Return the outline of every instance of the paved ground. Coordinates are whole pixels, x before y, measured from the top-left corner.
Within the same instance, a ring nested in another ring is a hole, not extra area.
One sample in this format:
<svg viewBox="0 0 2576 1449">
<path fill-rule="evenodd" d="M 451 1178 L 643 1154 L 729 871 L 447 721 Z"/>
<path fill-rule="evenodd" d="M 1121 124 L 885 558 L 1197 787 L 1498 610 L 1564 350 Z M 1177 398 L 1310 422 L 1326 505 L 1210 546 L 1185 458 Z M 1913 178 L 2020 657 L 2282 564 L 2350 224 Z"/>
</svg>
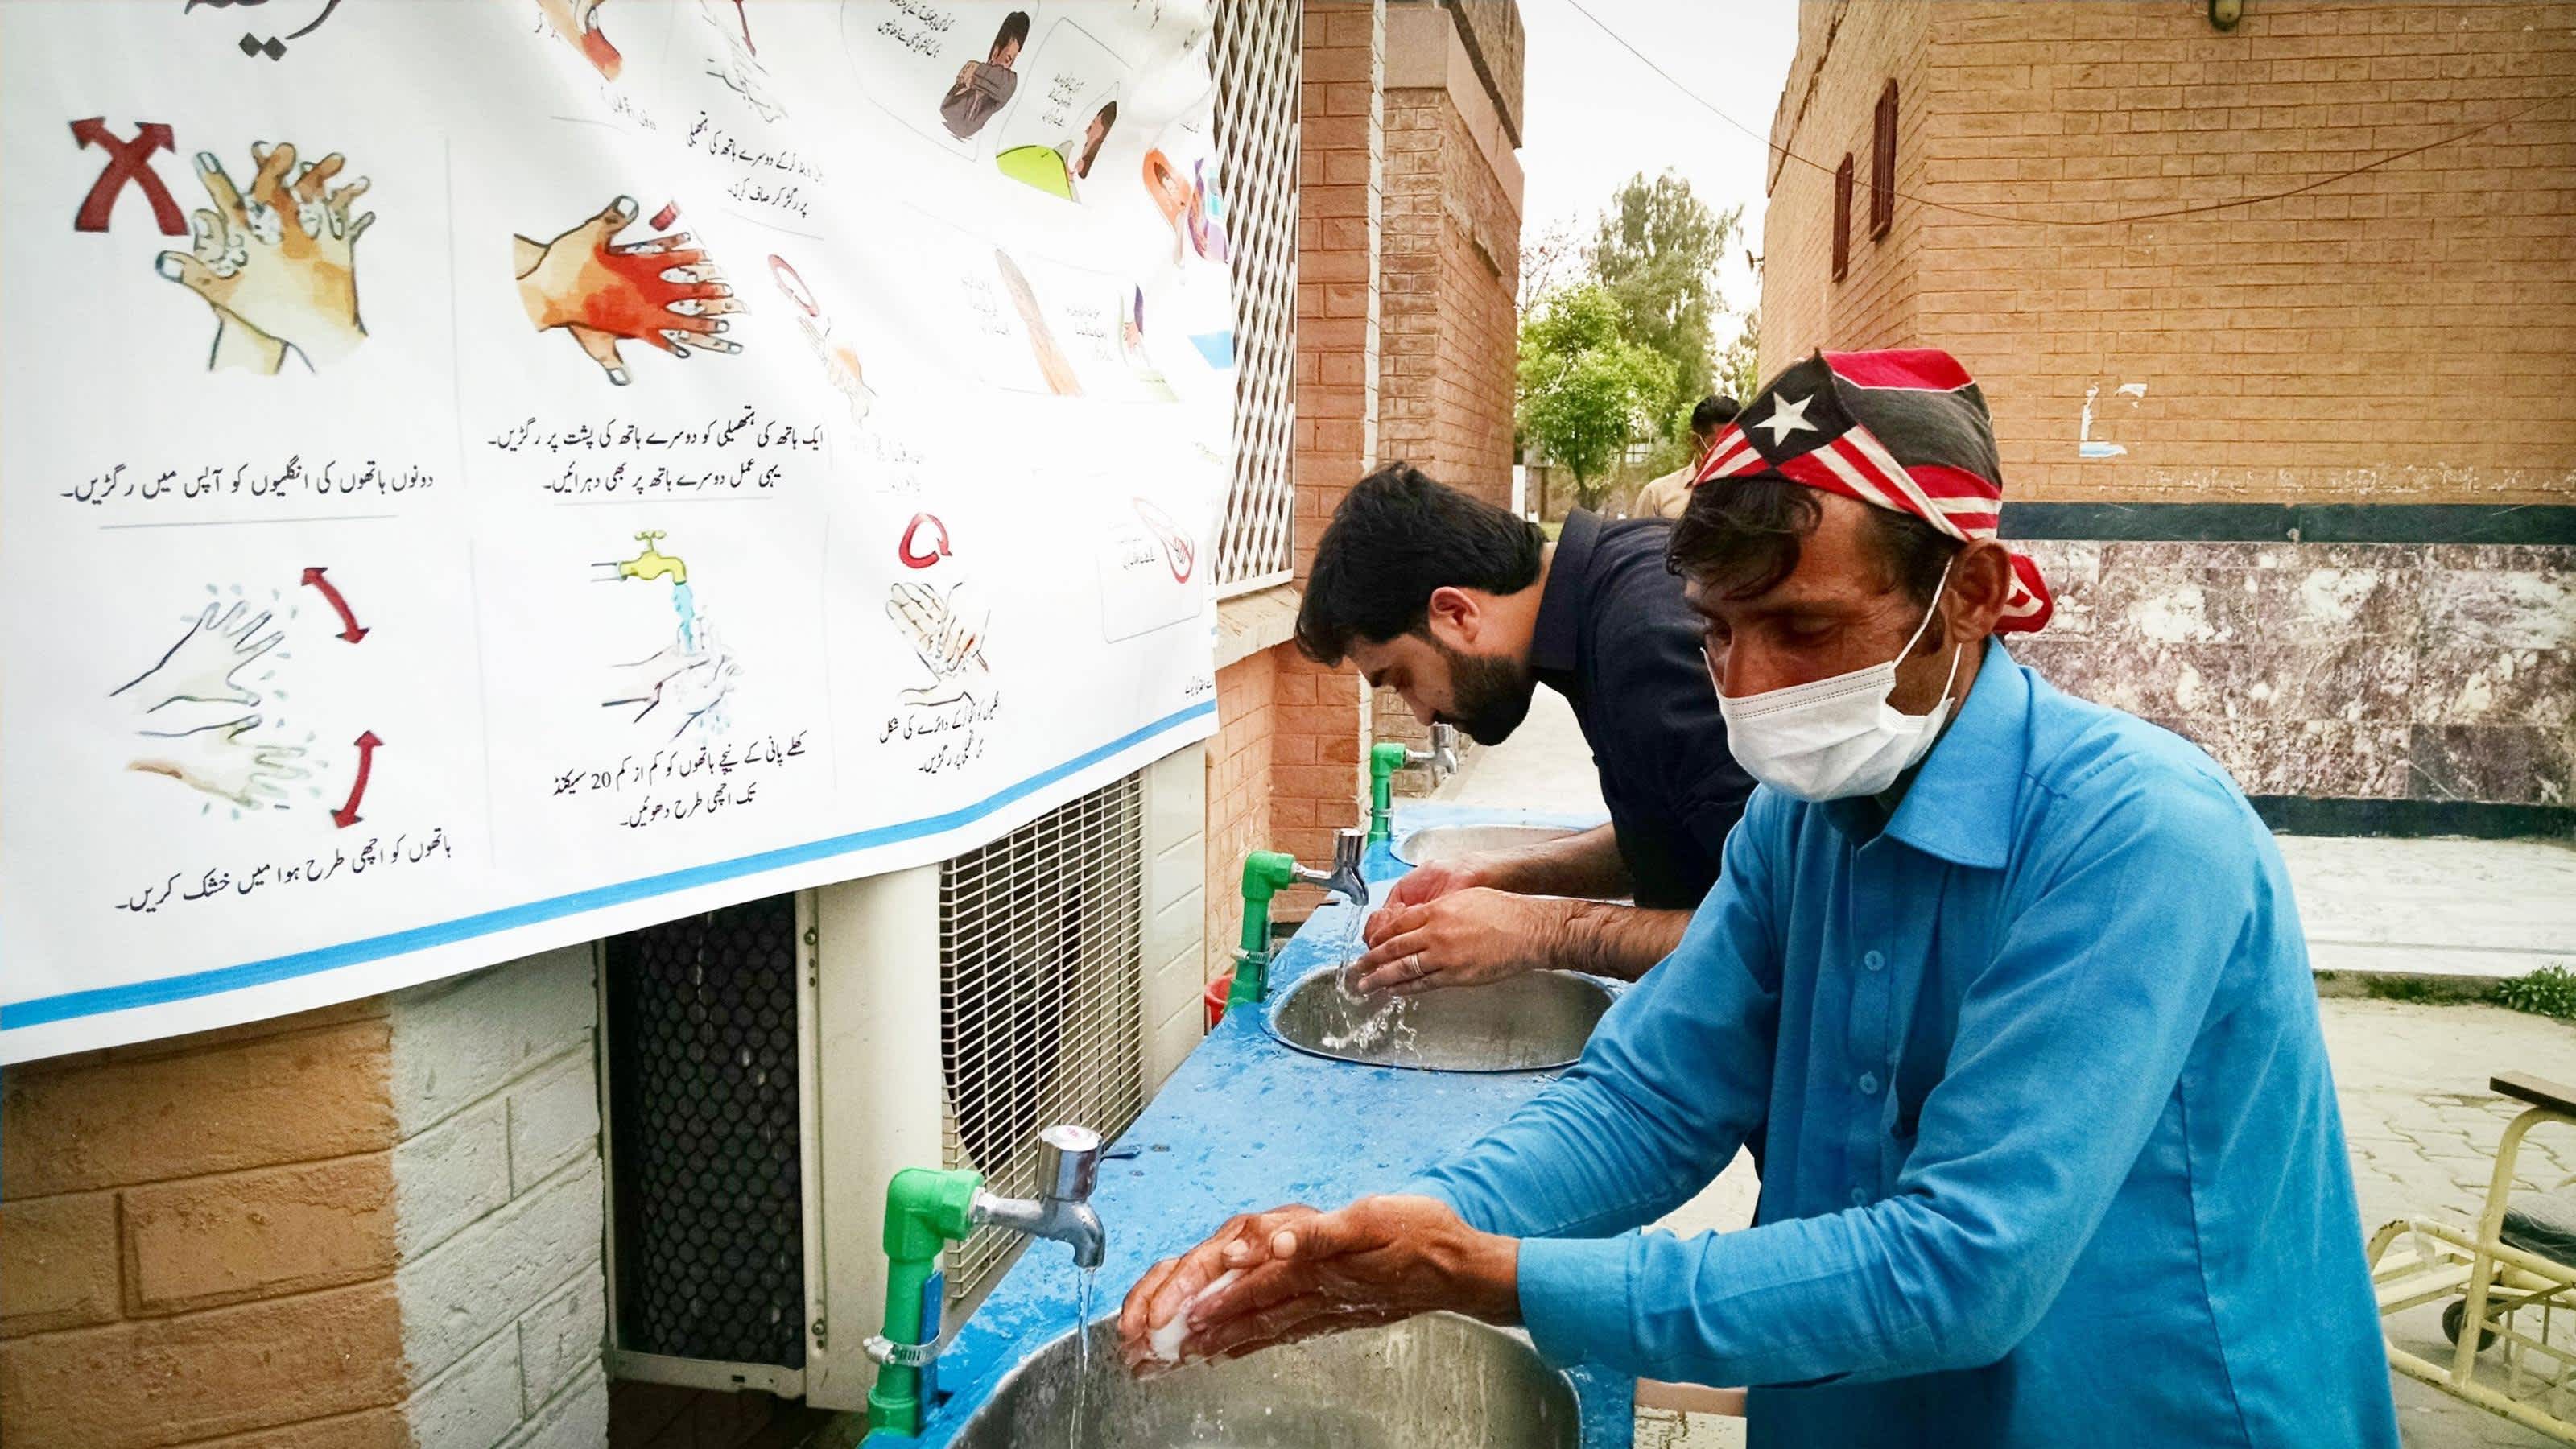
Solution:
<svg viewBox="0 0 2576 1449">
<path fill-rule="evenodd" d="M 2492 1168 L 2492 1149 L 2517 1107 L 2485 1090 L 2491 1074 L 2518 1069 L 2576 1082 L 2576 1026 L 2490 1007 L 2337 997 L 2320 1001 L 2365 1227 L 2412 1215 L 2438 1215 L 2471 1225 Z M 2576 964 L 2576 848 L 2537 842 L 2338 840 L 2284 839 L 2316 966 L 2349 980 L 2351 972 L 2508 977 L 2553 962 Z M 1478 751 L 1438 795 L 1441 801 L 1571 812 L 1601 809 L 1588 749 L 1561 699 L 1542 688 L 1526 724 L 1505 747 Z M 2394 1376 L 2402 1428 L 2409 1449 L 2542 1445 L 2550 1442 L 2403 1376 Z M 1741 1158 L 1700 1197 L 1665 1220 L 1675 1231 L 1732 1230 L 1750 1222 L 1756 1185 L 1748 1160 Z M 1637 1418 L 1638 1449 L 1711 1449 L 1743 1443 L 1741 1420 L 1646 1411 Z M 2524 1188 L 2552 1185 L 2576 1174 L 2576 1130 L 2533 1133 L 2521 1158 Z M 2426 1308 L 2394 1323 L 2397 1341 L 2431 1357 L 2441 1349 L 2436 1308 Z"/>
</svg>

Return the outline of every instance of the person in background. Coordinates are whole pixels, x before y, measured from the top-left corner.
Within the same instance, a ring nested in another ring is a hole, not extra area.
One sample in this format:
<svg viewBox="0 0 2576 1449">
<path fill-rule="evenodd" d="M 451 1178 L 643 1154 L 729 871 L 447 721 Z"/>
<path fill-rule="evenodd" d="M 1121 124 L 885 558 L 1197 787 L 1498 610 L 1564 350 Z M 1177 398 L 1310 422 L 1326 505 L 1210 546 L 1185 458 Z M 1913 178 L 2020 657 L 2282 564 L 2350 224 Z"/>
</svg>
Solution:
<svg viewBox="0 0 2576 1449">
<path fill-rule="evenodd" d="M 1712 438 L 1738 415 L 1738 407 L 1734 399 L 1711 394 L 1694 406 L 1689 424 L 1696 446 L 1691 463 L 1641 486 L 1631 509 L 1632 517 L 1679 519 L 1690 495 L 1690 481 Z"/>
<path fill-rule="evenodd" d="M 1087 179 L 1098 154 L 1117 119 L 1117 103 L 1113 100 L 1104 104 L 1089 122 L 1081 135 L 1069 137 L 1055 148 L 1064 160 L 1068 198 L 1079 201 L 1080 181 Z"/>
<path fill-rule="evenodd" d="M 1406 993 L 1480 984 L 1539 967 L 1565 967 L 1634 980 L 1670 952 L 1718 873 L 1721 849 L 1754 783 L 1726 752 L 1726 731 L 1699 660 L 1699 625 L 1663 560 L 1671 526 L 1661 521 L 1607 521 L 1581 510 L 1568 517 L 1557 542 L 1506 510 L 1450 489 L 1399 461 L 1368 475 L 1344 498 L 1320 541 L 1296 626 L 1301 651 L 1322 664 L 1352 663 L 1372 686 L 1395 689 L 1423 722 L 1448 722 L 1482 744 L 1500 743 L 1521 723 L 1540 682 L 1568 699 L 1591 750 L 1611 822 L 1569 838 L 1425 865 L 1405 874 L 1363 931 L 1368 951 L 1353 970 L 1358 988 Z"/>
<path fill-rule="evenodd" d="M 1030 31 L 1031 19 L 1025 11 L 1012 11 L 1003 20 L 983 62 L 970 61 L 960 68 L 956 79 L 941 103 L 940 113 L 947 130 L 960 140 L 972 138 L 1015 94 L 1018 77 L 1013 67 Z"/>
<path fill-rule="evenodd" d="M 1605 1015 L 1578 1064 L 1484 1140 L 1398 1189 L 1327 1214 L 1296 1206 L 1245 1216 L 1143 1276 L 1118 1321 L 1132 1363 L 1187 1303 L 1185 1356 L 1228 1354 L 1330 1326 L 1443 1308 L 1525 1325 L 1549 1360 L 1713 1385 L 1745 1385 L 1751 1442 L 1775 1445 L 2397 1446 L 2388 1367 L 2302 930 L 2281 853 L 2237 786 L 2206 754 L 2161 727 L 2060 693 L 1990 637 L 2044 626 L 2052 606 L 2037 569 L 1996 540 L 2001 472 L 1982 394 L 1946 352 L 1822 353 L 1781 373 L 1715 441 L 1671 542 L 1738 756 L 1761 783 L 1680 949 Z M 1760 1142 L 1762 1193 L 1752 1228 L 1687 1237 L 1633 1232 L 1690 1198 L 1749 1140 Z"/>
</svg>

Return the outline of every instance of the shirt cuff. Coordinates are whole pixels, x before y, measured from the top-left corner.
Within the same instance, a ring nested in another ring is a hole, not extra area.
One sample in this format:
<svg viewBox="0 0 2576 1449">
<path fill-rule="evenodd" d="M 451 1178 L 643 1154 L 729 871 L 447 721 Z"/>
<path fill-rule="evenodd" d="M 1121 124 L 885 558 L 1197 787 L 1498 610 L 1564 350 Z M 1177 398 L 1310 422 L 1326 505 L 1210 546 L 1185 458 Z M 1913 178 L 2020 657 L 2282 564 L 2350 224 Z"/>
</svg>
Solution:
<svg viewBox="0 0 2576 1449">
<path fill-rule="evenodd" d="M 1568 1368 L 1600 1357 L 1606 1349 L 1610 1363 L 1628 1358 L 1633 1331 L 1628 1259 L 1631 1236 L 1601 1239 L 1521 1238 L 1516 1276 L 1521 1316 L 1538 1351 L 1552 1363 Z"/>
</svg>

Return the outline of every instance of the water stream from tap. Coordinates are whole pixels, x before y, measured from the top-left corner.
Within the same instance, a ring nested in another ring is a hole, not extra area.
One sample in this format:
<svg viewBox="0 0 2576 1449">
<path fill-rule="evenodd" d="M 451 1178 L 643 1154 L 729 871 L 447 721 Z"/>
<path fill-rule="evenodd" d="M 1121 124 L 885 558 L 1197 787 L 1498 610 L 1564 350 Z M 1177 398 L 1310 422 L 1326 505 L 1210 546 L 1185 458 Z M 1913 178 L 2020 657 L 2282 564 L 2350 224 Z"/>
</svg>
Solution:
<svg viewBox="0 0 2576 1449">
<path fill-rule="evenodd" d="M 1078 1273 L 1075 1326 L 1077 1369 L 1071 1419 L 1070 1449 L 1084 1449 L 1084 1422 L 1091 1377 L 1091 1314 L 1097 1268 L 1079 1268 Z"/>
<path fill-rule="evenodd" d="M 1389 993 L 1372 998 L 1355 992 L 1351 968 L 1364 954 L 1365 906 L 1350 909 L 1335 944 L 1331 968 L 1347 1028 L 1342 1032 L 1321 1034 L 1319 1044 L 1334 1051 L 1371 1049 L 1393 1032 L 1399 1048 L 1409 1046 L 1413 1033 L 1406 999 Z"/>
</svg>

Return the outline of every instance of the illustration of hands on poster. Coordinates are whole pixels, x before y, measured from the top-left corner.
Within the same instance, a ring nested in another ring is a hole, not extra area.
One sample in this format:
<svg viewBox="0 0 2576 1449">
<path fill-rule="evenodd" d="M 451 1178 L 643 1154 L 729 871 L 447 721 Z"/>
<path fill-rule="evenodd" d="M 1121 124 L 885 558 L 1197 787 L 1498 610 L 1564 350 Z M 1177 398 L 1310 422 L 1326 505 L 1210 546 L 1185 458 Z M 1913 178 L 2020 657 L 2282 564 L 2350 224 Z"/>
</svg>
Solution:
<svg viewBox="0 0 2576 1449">
<path fill-rule="evenodd" d="M 665 62 L 677 31 L 671 6 L 690 0 L 501 0 L 516 17 L 526 45 L 542 55 L 559 83 L 540 88 L 554 117 L 607 122 L 631 134 L 648 135 L 673 125 L 677 108 L 664 94 L 671 77 Z M 696 52 L 684 49 L 681 58 L 694 61 Z"/>
<path fill-rule="evenodd" d="M 745 0 L 694 0 L 699 23 L 693 36 L 706 55 L 702 69 L 736 95 L 760 120 L 774 125 L 788 119 L 788 109 L 781 96 L 776 76 L 760 55 Z"/>
<path fill-rule="evenodd" d="M 818 375 L 827 386 L 844 398 L 852 424 L 864 425 L 873 409 L 876 393 L 867 383 L 863 359 L 857 343 L 857 326 L 845 323 L 803 271 L 783 254 L 772 253 L 765 258 L 770 279 L 806 343 Z M 816 258 L 808 252 L 808 265 L 816 264 Z"/>
<path fill-rule="evenodd" d="M 360 315 L 354 248 L 376 216 L 353 209 L 370 184 L 364 176 L 341 180 L 347 161 L 336 151 L 315 162 L 302 162 L 293 143 L 251 143 L 248 153 L 255 168 L 247 193 L 236 186 L 219 158 L 211 151 L 196 152 L 193 166 L 210 204 L 191 213 L 189 251 L 162 251 L 155 264 L 158 274 L 200 296 L 213 315 L 214 329 L 208 366 L 277 374 L 291 349 L 311 368 L 331 364 L 354 350 L 368 335 Z"/>
<path fill-rule="evenodd" d="M 715 620 L 699 606 L 685 559 L 662 551 L 663 530 L 645 530 L 633 536 L 640 549 L 631 557 L 594 563 L 594 579 L 613 584 L 641 584 L 646 595 L 665 593 L 672 618 L 669 636 L 651 636 L 658 647 L 640 657 L 619 659 L 611 666 L 601 706 L 660 739 L 677 740 L 694 734 L 702 738 L 722 736 L 729 722 L 724 707 L 743 677 L 740 659 L 719 639 Z"/>
<path fill-rule="evenodd" d="M 119 726 L 132 736 L 126 770 L 164 779 L 202 795 L 201 814 L 223 804 L 235 820 L 243 810 L 287 808 L 292 789 L 319 798 L 303 760 L 316 736 L 309 728 L 296 737 L 264 713 L 285 708 L 289 692 L 277 681 L 280 668 L 294 657 L 281 648 L 298 611 L 274 589 L 265 604 L 254 605 L 236 585 L 228 596 L 209 584 L 207 602 L 178 629 L 175 639 L 139 673 L 107 692 L 124 714 Z"/>
<path fill-rule="evenodd" d="M 563 331 L 602 371 L 610 383 L 623 387 L 632 380 L 619 344 L 640 341 L 682 360 L 698 349 L 720 354 L 740 354 L 741 344 L 724 336 L 741 306 L 723 274 L 687 232 L 670 232 L 620 242 L 615 238 L 636 223 L 639 207 L 633 196 L 617 196 L 602 209 L 542 243 L 520 234 L 511 238 L 513 272 L 528 320 L 539 332 Z M 663 233 L 674 217 L 667 211 L 654 219 L 649 231 Z"/>
</svg>

